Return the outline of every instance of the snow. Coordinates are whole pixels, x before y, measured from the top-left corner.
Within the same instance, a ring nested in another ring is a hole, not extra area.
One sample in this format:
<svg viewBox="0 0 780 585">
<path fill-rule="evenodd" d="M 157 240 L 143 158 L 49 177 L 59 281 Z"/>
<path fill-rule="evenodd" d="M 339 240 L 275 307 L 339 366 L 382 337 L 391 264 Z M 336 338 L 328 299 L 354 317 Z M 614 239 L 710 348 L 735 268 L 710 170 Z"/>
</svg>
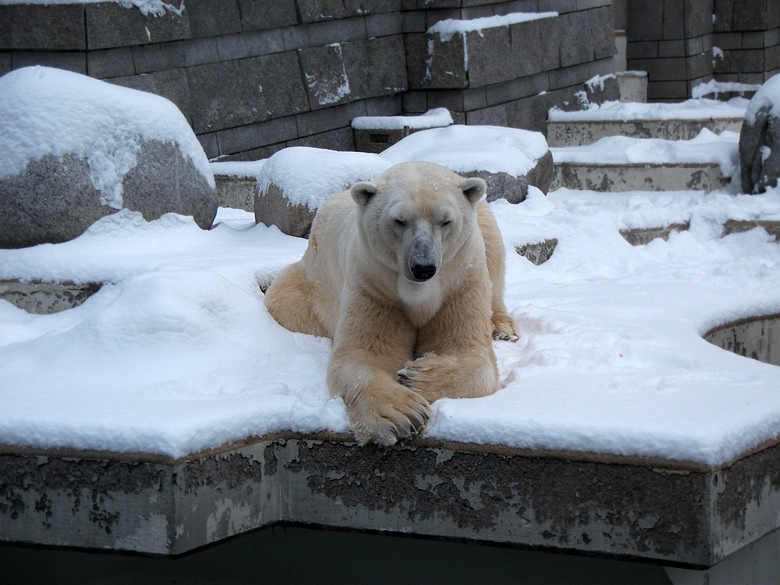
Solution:
<svg viewBox="0 0 780 585">
<path fill-rule="evenodd" d="M 173 103 L 155 95 L 117 86 L 74 73 L 47 67 L 36 66 L 15 70 L 0 78 L 0 152 L 0 178 L 14 176 L 24 171 L 28 163 L 49 155 L 57 157 L 73 154 L 87 159 L 92 185 L 101 192 L 101 203 L 117 209 L 122 209 L 123 176 L 136 165 L 142 141 L 174 142 L 213 188 L 214 180 L 205 153 L 183 115 Z"/>
<path fill-rule="evenodd" d="M 729 219 L 780 219 L 780 188 L 755 196 L 715 192 L 639 192 L 606 194 L 559 189 L 546 196 L 530 187 L 528 198 L 516 206 L 502 200 L 492 203 L 507 249 L 507 306 L 518 321 L 522 336 L 518 343 L 494 342 L 502 387 L 495 395 L 477 399 L 436 401 L 425 436 L 437 439 L 517 447 L 659 457 L 717 466 L 780 435 L 780 368 L 722 351 L 700 337 L 712 327 L 746 316 L 780 314 L 780 247 L 762 228 L 722 237 L 722 224 Z M 251 212 L 221 209 L 212 231 L 199 230 L 191 218 L 170 214 L 150 222 L 126 209 L 100 220 L 81 236 L 66 243 L 0 251 L 0 279 L 99 282 L 106 284 L 81 306 L 52 315 L 33 315 L 0 300 L 0 444 L 40 448 L 67 448 L 159 454 L 178 457 L 233 441 L 285 430 L 301 432 L 348 431 L 344 402 L 329 396 L 325 376 L 331 341 L 290 332 L 275 323 L 264 308 L 262 290 L 284 266 L 301 257 L 307 242 L 254 222 Z M 467 166 L 469 157 L 490 159 L 502 151 L 531 158 L 538 146 L 530 132 L 524 145 L 513 141 L 507 129 L 471 127 L 469 142 L 460 139 L 458 126 L 415 133 L 407 145 L 381 157 L 353 158 L 355 170 L 376 172 L 395 161 L 448 153 L 449 164 Z M 318 149 L 288 149 L 257 166 L 289 181 L 310 164 L 324 169 L 345 159 Z M 619 235 L 622 229 L 659 227 L 673 223 L 689 223 L 689 230 L 633 248 Z M 552 238 L 559 242 L 550 260 L 538 267 L 514 252 L 518 247 Z"/>
<path fill-rule="evenodd" d="M 418 116 L 361 116 L 353 119 L 351 125 L 353 129 L 362 129 L 375 130 L 373 129 L 395 130 L 407 128 L 414 129 L 441 127 L 448 126 L 454 123 L 449 111 L 445 108 L 436 108 Z"/>
<path fill-rule="evenodd" d="M 238 176 L 257 178 L 260 196 L 267 193 L 272 184 L 281 188 L 290 205 L 304 205 L 315 211 L 329 195 L 345 189 L 356 182 L 370 180 L 394 164 L 412 161 L 424 161 L 440 164 L 458 173 L 467 173 L 475 171 L 502 172 L 516 177 L 526 175 L 548 151 L 546 140 L 540 133 L 504 127 L 451 125 L 443 128 L 432 128 L 413 133 L 379 154 L 335 151 L 306 147 L 292 147 L 281 150 L 265 161 L 245 163 L 210 163 L 213 173 L 234 173 Z"/>
<path fill-rule="evenodd" d="M 556 163 L 600 164 L 611 165 L 652 164 L 695 164 L 718 163 L 724 177 L 733 177 L 739 165 L 739 155 L 738 151 L 739 133 L 725 131 L 718 135 L 704 128 L 694 139 L 676 141 L 657 139 L 640 139 L 623 136 L 612 136 L 602 138 L 590 145 L 571 147 L 552 147 L 550 150 Z"/>
<path fill-rule="evenodd" d="M 759 110 L 766 108 L 769 116 L 774 117 L 780 116 L 780 74 L 778 74 L 768 80 L 756 93 L 750 103 L 745 115 L 745 119 L 749 124 L 754 125 L 756 121 L 756 116 Z"/>
<path fill-rule="evenodd" d="M 722 119 L 743 118 L 748 104 L 748 99 L 740 98 L 735 98 L 727 102 L 707 99 L 693 99 L 678 103 L 668 104 L 660 108 L 658 104 L 609 101 L 602 104 L 589 104 L 587 109 L 574 111 L 564 111 L 557 108 L 551 109 L 548 114 L 548 120 L 552 122 L 581 121 L 620 121 L 624 122 L 635 121 L 658 121 L 681 120 Z"/>
<path fill-rule="evenodd" d="M 116 3 L 125 8 L 137 7 L 143 15 L 150 15 L 156 17 L 162 16 L 169 12 L 180 16 L 184 9 L 184 3 L 179 1 L 179 6 L 159 0 L 0 0 L 0 5 L 11 5 L 20 4 L 43 5 L 82 4 L 103 2 L 108 1 Z"/>
<path fill-rule="evenodd" d="M 476 32 L 481 36 L 484 29 L 510 26 L 519 23 L 548 18 L 557 17 L 558 12 L 541 12 L 539 13 L 512 13 L 501 16 L 494 16 L 462 20 L 458 19 L 448 19 L 439 21 L 427 30 L 427 34 L 438 34 L 443 42 L 449 41 L 453 35 L 471 32 Z"/>
</svg>

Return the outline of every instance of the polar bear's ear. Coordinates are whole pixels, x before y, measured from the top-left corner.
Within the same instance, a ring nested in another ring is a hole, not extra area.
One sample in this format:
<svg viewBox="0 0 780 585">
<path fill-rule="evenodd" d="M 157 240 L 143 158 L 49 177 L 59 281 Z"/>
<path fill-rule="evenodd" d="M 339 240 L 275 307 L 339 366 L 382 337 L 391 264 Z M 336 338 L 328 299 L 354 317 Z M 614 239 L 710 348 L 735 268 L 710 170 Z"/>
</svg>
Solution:
<svg viewBox="0 0 780 585">
<path fill-rule="evenodd" d="M 487 186 L 483 179 L 475 177 L 464 179 L 464 180 L 459 187 L 472 205 L 475 205 L 486 194 Z"/>
<path fill-rule="evenodd" d="M 352 186 L 351 191 L 351 195 L 354 201 L 360 205 L 366 206 L 377 190 L 377 185 L 371 182 L 359 182 Z"/>
</svg>

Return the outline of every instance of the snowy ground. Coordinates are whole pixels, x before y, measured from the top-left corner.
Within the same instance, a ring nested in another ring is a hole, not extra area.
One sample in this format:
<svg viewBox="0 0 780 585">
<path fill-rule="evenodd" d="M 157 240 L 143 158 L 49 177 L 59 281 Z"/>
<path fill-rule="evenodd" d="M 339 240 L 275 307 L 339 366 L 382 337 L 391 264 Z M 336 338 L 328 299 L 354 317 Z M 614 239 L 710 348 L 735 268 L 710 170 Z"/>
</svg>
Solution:
<svg viewBox="0 0 780 585">
<path fill-rule="evenodd" d="M 762 229 L 720 238 L 721 223 L 727 219 L 780 218 L 780 190 L 754 197 L 693 192 L 602 194 L 560 190 L 546 197 L 535 191 L 523 204 L 493 203 L 508 249 L 507 304 L 523 330 L 519 343 L 495 342 L 503 389 L 483 399 L 438 401 L 427 437 L 525 447 L 655 456 L 719 464 L 777 435 L 780 428 L 780 369 L 722 351 L 700 339 L 714 325 L 745 316 L 780 312 L 780 249 Z M 306 243 L 254 222 L 250 213 L 221 209 L 216 229 L 202 232 L 189 218 L 169 215 L 151 223 L 126 210 L 104 220 L 70 243 L 0 251 L 0 278 L 16 277 L 111 282 L 80 307 L 55 315 L 35 316 L 0 301 L 0 395 L 4 405 L 0 425 L 0 444 L 148 452 L 179 456 L 229 441 L 285 429 L 301 432 L 348 429 L 343 403 L 329 397 L 324 378 L 330 341 L 284 331 L 267 314 L 256 282 L 268 283 L 281 268 L 301 255 Z M 691 230 L 633 248 L 619 234 L 619 229 L 655 226 L 690 221 Z M 515 247 L 553 237 L 559 242 L 552 259 L 537 267 L 514 252 Z"/>
<path fill-rule="evenodd" d="M 780 434 L 780 368 L 727 353 L 702 340 L 701 335 L 712 327 L 741 317 L 780 313 L 780 248 L 762 228 L 721 238 L 721 225 L 728 219 L 780 219 L 780 188 L 759 196 L 692 192 L 598 194 L 561 189 L 545 196 L 532 188 L 526 201 L 515 206 L 502 200 L 492 203 L 508 249 L 506 304 L 521 326 L 522 336 L 518 343 L 495 342 L 503 388 L 489 398 L 438 401 L 425 436 L 463 442 L 647 456 L 720 464 Z M 0 299 L 0 444 L 47 448 L 67 448 L 162 454 L 176 457 L 243 438 L 283 430 L 303 432 L 348 430 L 342 400 L 330 398 L 324 379 L 331 341 L 285 331 L 266 313 L 261 290 L 286 265 L 302 256 L 306 242 L 255 222 L 251 213 L 221 208 L 212 231 L 201 231 L 190 218 L 172 215 L 148 223 L 139 214 L 123 210 L 96 223 L 82 236 L 68 243 L 0 251 L 0 278 L 105 283 L 101 290 L 81 306 L 54 315 L 31 315 Z M 620 229 L 657 227 L 689 221 L 690 230 L 634 248 L 620 236 Z M 414 135 L 397 157 L 444 156 L 473 159 L 460 142 L 449 152 Z M 552 238 L 559 240 L 553 258 L 538 267 L 515 253 L 515 248 Z M 281 176 L 297 176 L 315 151 L 298 150 L 275 161 Z M 505 130 L 486 129 L 485 141 L 506 151 L 516 147 Z M 432 130 L 428 136 L 453 138 L 462 128 Z M 736 144 L 731 140 L 727 159 L 734 161 Z M 373 158 L 370 165 L 398 162 Z"/>
</svg>

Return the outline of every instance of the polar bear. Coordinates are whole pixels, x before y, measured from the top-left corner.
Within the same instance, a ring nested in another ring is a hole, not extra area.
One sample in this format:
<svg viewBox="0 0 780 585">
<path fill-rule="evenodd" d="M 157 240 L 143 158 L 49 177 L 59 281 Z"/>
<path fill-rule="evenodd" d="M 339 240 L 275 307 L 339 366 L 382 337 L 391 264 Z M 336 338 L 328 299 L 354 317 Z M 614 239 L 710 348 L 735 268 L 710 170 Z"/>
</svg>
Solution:
<svg viewBox="0 0 780 585">
<path fill-rule="evenodd" d="M 505 255 L 496 221 L 483 198 L 487 185 L 479 178 L 463 178 L 439 165 L 417 162 L 394 165 L 371 182 L 359 182 L 349 190 L 331 196 L 317 212 L 303 259 L 285 268 L 266 291 L 265 304 L 276 321 L 289 330 L 332 338 L 333 345 L 326 375 L 332 395 L 342 397 L 347 407 L 351 426 L 360 445 L 373 442 L 389 446 L 420 431 L 431 415 L 430 403 L 441 397 L 461 398 L 489 395 L 498 389 L 498 376 L 491 338 L 517 340 L 517 324 L 507 313 L 503 300 Z"/>
</svg>

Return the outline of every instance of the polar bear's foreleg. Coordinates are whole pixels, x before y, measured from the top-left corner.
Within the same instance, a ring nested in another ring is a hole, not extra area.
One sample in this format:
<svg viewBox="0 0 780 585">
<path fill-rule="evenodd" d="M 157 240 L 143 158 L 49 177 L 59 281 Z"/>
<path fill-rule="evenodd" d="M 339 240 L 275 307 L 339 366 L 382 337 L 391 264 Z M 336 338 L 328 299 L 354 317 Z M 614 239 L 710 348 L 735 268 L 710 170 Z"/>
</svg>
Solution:
<svg viewBox="0 0 780 585">
<path fill-rule="evenodd" d="M 505 278 L 505 250 L 498 226 L 494 217 L 487 204 L 482 201 L 477 208 L 478 224 L 482 233 L 485 246 L 487 267 L 492 285 L 492 308 L 493 338 L 511 341 L 517 341 L 519 336 L 517 323 L 507 312 L 504 300 Z"/>
<path fill-rule="evenodd" d="M 343 399 L 347 407 L 351 427 L 360 445 L 373 442 L 385 445 L 391 445 L 420 431 L 430 417 L 430 405 L 422 395 L 396 381 L 396 372 L 413 354 L 416 333 L 412 324 L 396 311 L 360 295 L 347 295 L 336 331 L 333 348 L 328 366 L 328 384 L 332 394 Z"/>
<path fill-rule="evenodd" d="M 314 311 L 313 302 L 316 297 L 313 285 L 306 277 L 303 270 L 302 262 L 297 262 L 286 267 L 274 280 L 265 295 L 265 304 L 270 314 L 277 322 L 288 330 L 324 337 L 330 336 Z"/>
</svg>

